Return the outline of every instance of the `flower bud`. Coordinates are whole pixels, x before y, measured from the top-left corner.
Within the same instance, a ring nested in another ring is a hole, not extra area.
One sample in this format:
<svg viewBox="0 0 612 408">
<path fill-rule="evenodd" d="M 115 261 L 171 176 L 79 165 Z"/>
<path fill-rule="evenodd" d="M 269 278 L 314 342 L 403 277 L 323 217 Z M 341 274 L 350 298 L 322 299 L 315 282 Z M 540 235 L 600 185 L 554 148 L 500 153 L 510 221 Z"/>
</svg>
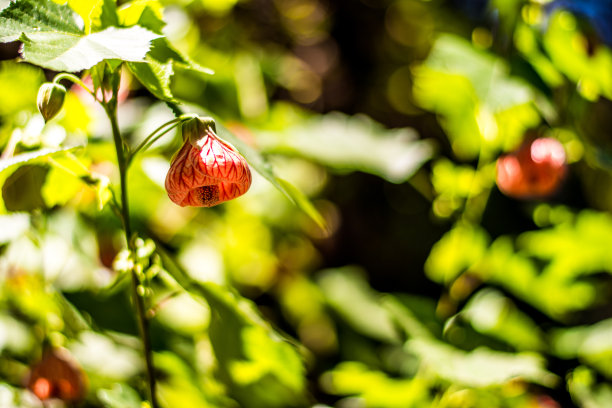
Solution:
<svg viewBox="0 0 612 408">
<path fill-rule="evenodd" d="M 212 119 L 195 117 L 186 121 L 183 125 L 182 131 L 184 143 L 181 149 L 173 159 L 168 173 L 166 177 L 165 185 L 169 198 L 178 205 L 183 206 L 210 207 L 235 198 L 245 193 L 249 188 L 252 180 L 250 170 L 246 161 L 235 148 L 215 135 L 215 125 Z"/>
<path fill-rule="evenodd" d="M 60 84 L 47 82 L 41 85 L 39 89 L 37 100 L 38 109 L 46 122 L 53 118 L 61 109 L 63 105 L 66 92 L 66 88 Z"/>
</svg>

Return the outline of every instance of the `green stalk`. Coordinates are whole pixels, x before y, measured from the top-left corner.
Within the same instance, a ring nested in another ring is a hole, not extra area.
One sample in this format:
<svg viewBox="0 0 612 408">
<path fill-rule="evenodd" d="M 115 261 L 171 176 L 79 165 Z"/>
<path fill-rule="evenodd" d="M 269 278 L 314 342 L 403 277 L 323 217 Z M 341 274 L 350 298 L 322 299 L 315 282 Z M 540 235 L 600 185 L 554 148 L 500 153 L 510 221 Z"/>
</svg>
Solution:
<svg viewBox="0 0 612 408">
<path fill-rule="evenodd" d="M 132 254 L 136 253 L 133 240 L 130 219 L 128 199 L 127 181 L 128 159 L 127 152 L 121 136 L 117 121 L 116 109 L 113 103 L 108 104 L 104 103 L 103 105 L 110 120 L 112 129 L 113 137 L 117 155 L 117 159 L 120 175 L 121 207 L 121 219 L 128 247 Z M 139 293 L 139 279 L 133 266 L 131 270 L 132 296 L 136 313 L 146 366 L 147 379 L 149 396 L 152 408 L 159 408 L 156 396 L 156 385 L 155 372 L 153 363 L 148 320 L 146 316 L 144 301 L 143 297 Z"/>
</svg>

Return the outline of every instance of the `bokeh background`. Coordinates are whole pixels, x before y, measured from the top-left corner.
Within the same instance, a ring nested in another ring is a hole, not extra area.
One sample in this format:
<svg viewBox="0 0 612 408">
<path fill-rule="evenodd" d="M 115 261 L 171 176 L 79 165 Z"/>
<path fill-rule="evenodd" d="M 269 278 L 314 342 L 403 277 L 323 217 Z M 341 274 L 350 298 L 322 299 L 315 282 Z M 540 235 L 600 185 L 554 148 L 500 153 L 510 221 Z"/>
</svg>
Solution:
<svg viewBox="0 0 612 408">
<path fill-rule="evenodd" d="M 323 229 L 257 172 L 247 195 L 212 209 L 179 208 L 169 201 L 162 185 L 171 155 L 181 146 L 180 132 L 171 133 L 137 158 L 130 172 L 131 205 L 143 261 L 151 277 L 153 347 L 160 380 L 159 395 L 163 407 L 608 407 L 612 406 L 612 233 L 611 122 L 612 102 L 612 2 L 601 0 L 426 0 L 162 0 L 140 2 L 163 12 L 165 36 L 179 50 L 215 73 L 208 75 L 175 69 L 171 85 L 185 112 L 213 112 L 227 130 L 264 155 L 278 175 L 306 194 L 327 223 Z M 81 165 L 112 185 L 118 180 L 110 128 L 101 110 L 89 96 L 72 87 L 59 117 L 46 124 L 36 109 L 37 88 L 56 74 L 19 61 L 19 43 L 0 44 L 0 179 L 3 183 L 0 222 L 0 407 L 42 407 L 26 386 L 28 375 L 49 346 L 62 348 L 85 375 L 82 402 L 53 401 L 53 406 L 140 407 L 144 377 L 135 321 L 121 270 L 123 242 L 119 224 L 100 191 L 78 177 Z M 566 169 L 557 188 L 537 197 L 506 195 L 496 185 L 496 161 L 528 140 L 542 137 L 557 139 L 566 151 Z M 119 115 L 121 128 L 134 145 L 174 113 L 125 71 Z M 33 162 L 18 170 L 10 155 L 76 144 L 86 146 L 47 162 Z M 164 275 L 187 274 L 194 287 L 181 288 Z M 279 347 L 270 343 L 262 327 L 273 328 Z"/>
</svg>

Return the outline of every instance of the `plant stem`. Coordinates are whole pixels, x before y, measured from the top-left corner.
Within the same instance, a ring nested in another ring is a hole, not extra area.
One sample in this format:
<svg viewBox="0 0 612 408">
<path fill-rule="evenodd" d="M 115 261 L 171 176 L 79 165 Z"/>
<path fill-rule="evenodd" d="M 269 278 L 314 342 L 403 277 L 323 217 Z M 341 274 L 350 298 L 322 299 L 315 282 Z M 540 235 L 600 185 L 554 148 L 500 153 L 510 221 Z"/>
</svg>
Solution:
<svg viewBox="0 0 612 408">
<path fill-rule="evenodd" d="M 133 255 L 137 252 L 132 237 L 128 200 L 127 179 L 128 161 L 127 152 L 121 136 L 117 121 L 116 108 L 108 104 L 103 104 L 111 123 L 112 130 L 120 176 L 121 206 L 121 218 L 128 248 Z M 159 408 L 156 396 L 156 382 L 150 341 L 149 324 L 146 314 L 143 296 L 139 292 L 139 278 L 133 265 L 131 272 L 131 278 L 132 296 L 135 307 L 141 340 L 143 347 L 143 353 L 145 358 L 149 398 L 152 408 Z"/>
</svg>

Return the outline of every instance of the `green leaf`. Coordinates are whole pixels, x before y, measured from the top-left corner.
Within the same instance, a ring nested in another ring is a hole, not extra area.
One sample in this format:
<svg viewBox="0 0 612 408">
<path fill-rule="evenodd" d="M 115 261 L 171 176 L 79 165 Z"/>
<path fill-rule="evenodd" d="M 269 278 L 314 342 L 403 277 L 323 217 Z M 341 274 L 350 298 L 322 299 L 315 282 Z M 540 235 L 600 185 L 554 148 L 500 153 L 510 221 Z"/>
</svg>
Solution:
<svg viewBox="0 0 612 408">
<path fill-rule="evenodd" d="M 612 408 L 612 388 L 609 383 L 599 382 L 594 372 L 585 366 L 577 366 L 568 376 L 567 385 L 572 398 L 580 407 L 591 408 Z"/>
<path fill-rule="evenodd" d="M 174 100 L 170 87 L 171 76 L 174 74 L 172 61 L 163 64 L 151 58 L 147 58 L 147 62 L 128 62 L 127 66 L 130 71 L 139 81 L 145 87 L 156 97 L 162 100 L 169 101 Z"/>
<path fill-rule="evenodd" d="M 554 386 L 558 379 L 555 375 L 545 370 L 545 360 L 540 356 L 534 353 L 508 353 L 490 350 L 483 347 L 467 352 L 446 344 L 430 339 L 410 339 L 406 344 L 406 349 L 419 357 L 421 361 L 421 369 L 430 372 L 443 380 L 456 384 L 474 387 L 486 387 L 505 384 L 510 381 L 519 379 L 548 386 Z"/>
<path fill-rule="evenodd" d="M 22 110 L 27 110 L 32 111 L 36 109 L 36 102 L 38 89 L 44 78 L 41 68 L 31 66 L 27 64 L 23 64 L 12 61 L 4 61 L 0 63 L 0 88 L 5 95 L 11 95 L 7 97 L 0 98 L 0 116 L 8 116 L 14 114 Z"/>
<path fill-rule="evenodd" d="M 72 156 L 57 155 L 51 162 L 51 166 L 44 185 L 41 191 L 42 196 L 47 206 L 52 207 L 56 205 L 63 205 L 73 198 L 83 186 L 83 178 L 90 177 L 90 173 L 76 157 Z"/>
<path fill-rule="evenodd" d="M 524 313 L 508 298 L 504 296 L 499 292 L 491 289 L 484 289 L 472 297 L 460 314 L 469 321 L 474 329 L 504 342 L 518 350 L 526 350 L 541 351 L 545 348 L 544 337 L 541 329 L 528 315 Z"/>
<path fill-rule="evenodd" d="M 25 165 L 46 164 L 48 158 L 52 158 L 57 155 L 61 155 L 65 151 L 70 150 L 75 148 L 66 148 L 64 149 L 42 149 L 37 151 L 21 154 L 8 159 L 4 159 L 0 160 L 0 183 L 3 187 L 3 197 L 5 188 L 8 190 L 8 194 L 10 195 L 11 205 L 16 204 L 13 198 L 13 188 L 22 186 L 14 186 L 16 178 L 11 180 L 9 186 L 5 187 L 5 185 L 11 175 L 20 167 Z M 0 204 L 0 213 L 4 213 L 8 208 L 3 200 Z M 29 177 L 25 173 L 21 173 L 21 176 Z M 40 193 L 40 189 L 38 189 L 39 195 Z"/>
<path fill-rule="evenodd" d="M 75 14 L 68 6 L 60 6 L 48 0 L 37 2 L 30 0 L 18 0 L 0 13 L 0 41 L 13 41 L 18 39 L 24 43 L 23 56 L 26 61 L 52 70 L 73 72 L 89 68 L 105 59 L 117 59 L 127 61 L 142 61 L 150 48 L 150 42 L 160 36 L 138 26 L 127 28 L 110 27 L 102 31 L 86 35 L 76 23 Z"/>
<path fill-rule="evenodd" d="M 69 0 L 68 4 L 70 8 L 80 15 L 85 24 L 84 30 L 88 35 L 93 31 L 97 31 L 112 26 L 119 26 L 119 20 L 117 15 L 116 4 L 114 0 L 97 0 L 93 1 L 87 0 Z"/>
<path fill-rule="evenodd" d="M 59 33 L 30 33 L 21 37 L 20 40 L 24 42 L 24 58 L 34 64 L 58 71 L 67 71 L 72 72 L 86 69 L 105 59 L 117 59 L 127 61 L 142 61 L 149 50 L 151 41 L 159 36 L 147 30 L 136 26 L 128 28 L 119 28 L 111 27 L 103 31 L 84 36 L 76 36 Z"/>
<path fill-rule="evenodd" d="M 158 392 L 161 400 L 165 402 L 164 406 L 179 407 L 193 407 L 212 408 L 216 406 L 210 403 L 207 399 L 201 388 L 201 384 L 198 380 L 197 374 L 175 354 L 168 352 L 156 354 L 154 359 L 156 370 L 163 373 L 163 380 L 158 383 L 159 388 Z"/>
<path fill-rule="evenodd" d="M 221 379 L 227 384 L 231 391 L 229 395 L 237 400 L 241 406 L 255 408 L 304 406 L 305 388 L 303 363 L 296 347 L 278 334 L 260 317 L 253 302 L 224 287 L 211 283 L 196 283 L 189 276 L 167 253 L 158 247 L 164 266 L 172 272 L 172 276 L 178 285 L 191 293 L 197 293 L 205 299 L 212 313 L 209 329 L 210 340 L 217 360 Z"/>
<path fill-rule="evenodd" d="M 364 115 L 350 116 L 335 112 L 322 116 L 314 117 L 303 122 L 278 132 L 263 132 L 258 135 L 258 142 L 266 152 L 296 155 L 312 159 L 341 172 L 362 171 L 382 177 L 393 183 L 405 182 L 433 154 L 433 147 L 429 142 L 417 140 L 416 131 L 408 128 L 388 130 Z"/>
<path fill-rule="evenodd" d="M 510 69 L 504 60 L 484 51 L 476 49 L 469 41 L 450 34 L 445 34 L 438 37 L 427 59 L 413 69 L 414 75 L 413 95 L 419 106 L 434 112 L 440 116 L 439 121 L 448 136 L 454 151 L 460 158 L 469 160 L 477 157 L 483 147 L 490 151 L 505 150 L 516 147 L 526 130 L 539 124 L 540 120 L 539 114 L 534 106 L 534 101 L 543 104 L 542 99 L 526 82 L 510 75 Z"/>
<path fill-rule="evenodd" d="M 125 384 L 116 383 L 109 389 L 103 388 L 98 390 L 97 395 L 106 408 L 141 408 L 141 399 L 136 391 Z"/>
<path fill-rule="evenodd" d="M 418 407 L 433 406 L 429 395 L 430 391 L 427 382 L 418 378 L 411 379 L 393 378 L 383 372 L 370 369 L 363 364 L 356 362 L 342 362 L 332 370 L 325 373 L 322 380 L 322 384 L 326 392 L 336 395 L 354 395 L 364 402 L 363 406 L 372 407 L 398 408 L 405 407 Z"/>
<path fill-rule="evenodd" d="M 165 25 L 162 12 L 163 7 L 158 0 L 133 0 L 121 6 L 118 12 L 118 16 L 120 21 L 123 26 L 129 26 L 138 25 L 148 29 L 157 34 L 162 34 L 162 30 Z"/>
<path fill-rule="evenodd" d="M 489 239 L 485 231 L 477 227 L 465 224 L 459 224 L 448 232 L 433 246 L 425 264 L 425 271 L 429 278 L 437 282 L 450 283 L 463 272 L 482 259 L 488 247 L 488 243 Z"/>
<path fill-rule="evenodd" d="M 612 319 L 607 319 L 589 326 L 578 326 L 566 329 L 559 329 L 551 331 L 552 347 L 553 353 L 564 359 L 569 359 L 578 358 L 583 362 L 595 368 L 608 378 L 612 379 Z"/>
<path fill-rule="evenodd" d="M 210 325 L 210 339 L 218 361 L 221 374 L 232 390 L 232 394 L 244 407 L 275 407 L 302 406 L 304 395 L 304 370 L 301 359 L 294 346 L 274 332 L 256 312 L 253 303 L 224 288 L 211 283 L 199 285 L 201 295 L 207 300 L 213 313 Z"/>
<path fill-rule="evenodd" d="M 32 211 L 36 209 L 46 208 L 45 203 L 41 193 L 48 171 L 48 167 L 37 165 L 25 165 L 20 167 L 12 174 L 7 178 L 2 187 L 2 198 L 7 210 L 12 211 Z"/>
<path fill-rule="evenodd" d="M 76 20 L 76 14 L 67 6 L 63 5 L 59 5 L 49 0 L 36 1 L 32 0 L 19 0 L 14 2 L 0 12 L 0 42 L 8 42 L 17 40 L 21 37 L 22 33 L 28 34 L 33 33 L 59 33 L 77 35 L 83 34 Z"/>
<path fill-rule="evenodd" d="M 360 333 L 379 340 L 391 343 L 399 342 L 399 336 L 394 323 L 389 313 L 381 304 L 381 297 L 369 287 L 363 276 L 363 271 L 353 266 L 322 271 L 318 282 L 324 294 L 329 305 L 353 328 Z"/>
</svg>

